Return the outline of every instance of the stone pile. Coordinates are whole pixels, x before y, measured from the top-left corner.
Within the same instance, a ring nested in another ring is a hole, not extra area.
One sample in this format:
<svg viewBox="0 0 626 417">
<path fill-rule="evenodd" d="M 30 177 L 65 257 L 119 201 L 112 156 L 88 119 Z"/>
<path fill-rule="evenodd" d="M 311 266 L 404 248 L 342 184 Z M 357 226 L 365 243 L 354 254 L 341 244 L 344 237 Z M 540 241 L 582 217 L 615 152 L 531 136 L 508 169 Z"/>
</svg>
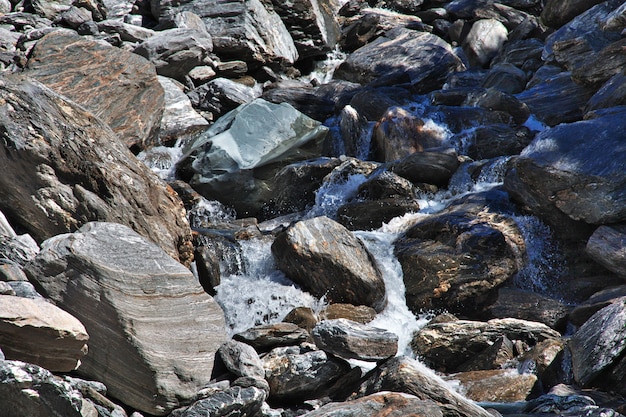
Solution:
<svg viewBox="0 0 626 417">
<path fill-rule="evenodd" d="M 183 2 L 164 0 L 0 0 L 0 259 L 0 416 L 257 416 L 422 415 L 426 416 L 555 415 L 619 416 L 626 413 L 626 260 L 626 136 L 626 7 L 621 0 L 453 0 L 293 0 L 198 0 Z M 277 320 L 228 336 L 224 312 L 210 294 L 219 291 L 220 273 L 239 269 L 240 239 L 270 239 L 275 266 L 289 279 L 329 304 L 322 313 L 300 308 Z M 368 323 L 388 305 L 382 270 L 355 231 L 377 229 L 396 218 L 419 211 L 423 195 L 458 196 L 473 190 L 457 188 L 499 169 L 503 185 L 451 200 L 436 214 L 414 217 L 393 242 L 393 251 L 402 269 L 408 308 L 415 313 L 444 311 L 411 337 L 412 358 L 398 351 L 398 336 Z M 536 249 L 523 224 L 531 215 L 550 231 L 564 257 L 547 263 L 546 282 L 521 289 L 519 281 Z M 316 191 L 353 180 L 361 181 L 333 214 L 316 212 Z M 209 220 L 197 215 L 197 203 L 218 200 L 226 213 Z M 313 71 L 332 50 L 342 54 L 342 63 L 322 76 Z M 160 178 L 145 163 L 162 171 Z"/>
</svg>

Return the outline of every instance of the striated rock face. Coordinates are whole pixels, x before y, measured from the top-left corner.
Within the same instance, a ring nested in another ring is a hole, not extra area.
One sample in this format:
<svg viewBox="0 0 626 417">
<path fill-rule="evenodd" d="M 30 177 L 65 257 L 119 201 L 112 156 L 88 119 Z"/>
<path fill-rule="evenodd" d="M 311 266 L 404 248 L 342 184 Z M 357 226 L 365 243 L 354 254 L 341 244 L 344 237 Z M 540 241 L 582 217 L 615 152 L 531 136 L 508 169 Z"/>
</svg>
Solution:
<svg viewBox="0 0 626 417">
<path fill-rule="evenodd" d="M 111 129 L 92 114 L 37 82 L 21 76 L 7 76 L 2 79 L 0 89 L 0 136 L 6 145 L 0 149 L 0 161 L 6 172 L 0 178 L 0 209 L 17 224 L 29 232 L 38 242 L 58 234 L 74 231 L 89 221 L 110 221 L 129 225 L 139 233 L 157 243 L 171 256 L 183 262 L 190 262 L 192 254 L 190 247 L 191 234 L 183 206 L 179 198 L 125 148 Z M 22 172 L 32 173 L 26 178 Z"/>
<path fill-rule="evenodd" d="M 46 295 L 83 322 L 91 337 L 89 354 L 85 356 L 80 374 L 106 383 L 111 395 L 139 410 L 156 415 L 163 415 L 193 397 L 210 379 L 215 353 L 226 337 L 223 313 L 215 301 L 203 291 L 190 271 L 182 266 L 156 246 L 125 226 L 112 223 L 89 223 L 73 234 L 60 235 L 45 242 L 41 253 L 27 268 L 28 277 L 38 284 Z"/>
<path fill-rule="evenodd" d="M 443 417 L 441 410 L 437 404 L 429 400 L 423 400 L 410 394 L 389 392 L 382 392 L 373 394 L 350 401 L 338 403 L 330 403 L 323 406 L 318 409 L 306 414 L 306 417 L 372 417 L 392 415 L 418 417 Z"/>
<path fill-rule="evenodd" d="M 36 79 L 58 93 L 85 107 L 109 126 L 127 146 L 141 148 L 156 143 L 158 130 L 164 109 L 164 93 L 152 64 L 135 54 L 73 34 L 62 31 L 50 33 L 37 42 L 28 61 L 26 75 Z"/>
<path fill-rule="evenodd" d="M 80 361 L 87 352 L 87 341 L 89 337 L 84 327 L 79 320 L 61 309 L 41 298 L 34 299 L 24 298 L 7 295 L 0 295 L 0 344 L 7 359 L 14 359 L 39 365 L 51 371 L 68 372 L 74 370 L 80 365 Z"/>
<path fill-rule="evenodd" d="M 505 180 L 505 187 L 515 199 L 529 207 L 536 214 L 552 226 L 561 230 L 568 226 L 567 219 L 594 224 L 613 223 L 626 219 L 626 195 L 623 191 L 626 183 L 622 158 L 604 159 L 605 154 L 621 155 L 626 149 L 625 141 L 626 119 L 622 111 L 575 123 L 563 124 L 539 133 L 533 141 L 520 155 L 515 161 Z"/>
<path fill-rule="evenodd" d="M 398 345 L 398 338 L 396 334 L 387 331 L 383 329 L 377 328 L 345 319 L 336 319 L 334 320 L 325 320 L 321 322 L 314 327 L 311 333 L 317 347 L 335 355 L 341 357 L 348 359 L 355 359 L 369 361 L 376 361 L 393 356 L 397 353 Z"/>
<path fill-rule="evenodd" d="M 272 246 L 272 252 L 279 268 L 285 272 L 291 279 L 318 297 L 327 296 L 329 301 L 371 306 L 381 312 L 386 304 L 385 286 L 380 271 L 362 242 L 343 226 L 327 217 L 323 216 L 298 222 L 277 236 Z"/>
<path fill-rule="evenodd" d="M 83 398 L 80 392 L 74 389 L 67 383 L 60 380 L 47 370 L 36 365 L 18 361 L 0 360 L 0 398 L 2 398 L 2 408 L 0 412 L 1 417 L 45 417 L 49 416 L 80 417 L 94 417 L 100 415 L 92 403 Z"/>
<path fill-rule="evenodd" d="M 438 37 L 429 33 L 406 30 L 391 31 L 353 52 L 340 66 L 335 73 L 336 78 L 363 84 L 374 82 L 378 85 L 410 84 L 420 92 L 425 93 L 440 88 L 449 72 L 463 68 L 461 61 L 453 52 L 449 44 Z"/>
</svg>

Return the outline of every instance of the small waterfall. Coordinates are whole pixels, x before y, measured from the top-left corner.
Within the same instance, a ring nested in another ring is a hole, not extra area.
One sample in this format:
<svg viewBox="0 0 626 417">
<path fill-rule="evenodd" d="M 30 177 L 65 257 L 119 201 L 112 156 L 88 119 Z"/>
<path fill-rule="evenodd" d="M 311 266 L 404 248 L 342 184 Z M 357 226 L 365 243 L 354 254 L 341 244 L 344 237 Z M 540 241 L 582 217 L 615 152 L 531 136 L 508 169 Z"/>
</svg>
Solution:
<svg viewBox="0 0 626 417">
<path fill-rule="evenodd" d="M 337 211 L 340 206 L 344 204 L 355 195 L 360 185 L 364 183 L 367 178 L 362 174 L 353 174 L 343 178 L 340 173 L 337 177 L 331 178 L 323 184 L 317 192 L 314 207 L 306 214 L 305 218 L 311 218 L 321 216 L 326 216 L 333 219 L 336 218 Z"/>
</svg>

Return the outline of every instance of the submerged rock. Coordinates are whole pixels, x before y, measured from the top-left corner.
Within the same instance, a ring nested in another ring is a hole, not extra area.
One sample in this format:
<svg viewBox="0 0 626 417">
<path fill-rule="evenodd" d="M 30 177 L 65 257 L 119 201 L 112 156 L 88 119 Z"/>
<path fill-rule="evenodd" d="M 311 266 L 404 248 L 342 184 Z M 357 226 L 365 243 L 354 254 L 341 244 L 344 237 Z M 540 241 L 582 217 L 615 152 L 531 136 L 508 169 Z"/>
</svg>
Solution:
<svg viewBox="0 0 626 417">
<path fill-rule="evenodd" d="M 88 223 L 75 233 L 62 235 L 46 241 L 40 254 L 27 268 L 28 276 L 41 287 L 47 296 L 83 322 L 90 335 L 89 355 L 85 356 L 79 372 L 83 375 L 104 382 L 112 396 L 137 409 L 154 415 L 163 415 L 193 399 L 199 389 L 210 381 L 215 353 L 226 337 L 223 311 L 214 300 L 204 292 L 191 272 L 166 254 L 157 246 L 149 242 L 126 226 L 112 223 Z"/>
<path fill-rule="evenodd" d="M 373 258 L 362 242 L 348 230 L 335 221 L 323 216 L 298 222 L 277 236 L 272 246 L 272 252 L 279 268 L 284 271 L 286 275 L 316 296 L 326 296 L 330 302 L 340 302 L 374 307 L 378 311 L 382 311 L 386 304 L 385 286 L 382 275 Z"/>
</svg>

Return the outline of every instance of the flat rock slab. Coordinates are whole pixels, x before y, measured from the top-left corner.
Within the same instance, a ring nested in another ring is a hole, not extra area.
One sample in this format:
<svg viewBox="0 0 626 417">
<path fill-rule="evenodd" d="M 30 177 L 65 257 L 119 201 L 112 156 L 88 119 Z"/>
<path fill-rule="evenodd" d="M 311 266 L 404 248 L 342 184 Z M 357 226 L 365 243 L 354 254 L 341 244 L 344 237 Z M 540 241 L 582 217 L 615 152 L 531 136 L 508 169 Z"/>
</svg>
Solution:
<svg viewBox="0 0 626 417">
<path fill-rule="evenodd" d="M 278 266 L 287 276 L 317 297 L 327 296 L 330 302 L 339 302 L 371 306 L 380 312 L 386 304 L 385 284 L 375 261 L 362 242 L 347 229 L 338 223 L 323 216 L 297 222 L 276 237 L 271 249 Z"/>
<path fill-rule="evenodd" d="M 140 148 L 156 143 L 158 130 L 164 109 L 164 92 L 157 78 L 155 68 L 150 62 L 136 54 L 79 36 L 58 31 L 49 34 L 39 40 L 33 49 L 27 64 L 27 75 L 38 80 L 57 92 L 83 106 L 110 126 L 127 146 L 136 146 Z"/>
<path fill-rule="evenodd" d="M 166 254 L 157 246 L 149 242 L 126 226 L 113 223 L 94 222 L 87 224 L 74 234 L 59 235 L 45 242 L 39 255 L 27 268 L 28 276 L 40 285 L 47 296 L 82 321 L 90 334 L 90 350 L 79 371 L 82 375 L 106 383 L 110 395 L 130 406 L 150 414 L 163 415 L 194 397 L 199 389 L 210 381 L 215 353 L 226 339 L 224 315 L 218 304 L 205 293 L 191 272 Z"/>
<path fill-rule="evenodd" d="M 396 354 L 398 346 L 398 336 L 391 332 L 345 319 L 337 319 L 333 320 L 325 320 L 319 323 L 311 332 L 317 347 L 334 355 L 348 359 L 355 359 L 367 361 L 376 361 L 390 357 Z"/>
<path fill-rule="evenodd" d="M 0 294 L 0 345 L 7 358 L 36 364 L 51 371 L 66 372 L 72 371 L 80 365 L 80 361 L 87 352 L 87 341 L 89 337 L 85 328 L 79 320 L 63 310 L 41 298 L 32 299 Z"/>
</svg>

